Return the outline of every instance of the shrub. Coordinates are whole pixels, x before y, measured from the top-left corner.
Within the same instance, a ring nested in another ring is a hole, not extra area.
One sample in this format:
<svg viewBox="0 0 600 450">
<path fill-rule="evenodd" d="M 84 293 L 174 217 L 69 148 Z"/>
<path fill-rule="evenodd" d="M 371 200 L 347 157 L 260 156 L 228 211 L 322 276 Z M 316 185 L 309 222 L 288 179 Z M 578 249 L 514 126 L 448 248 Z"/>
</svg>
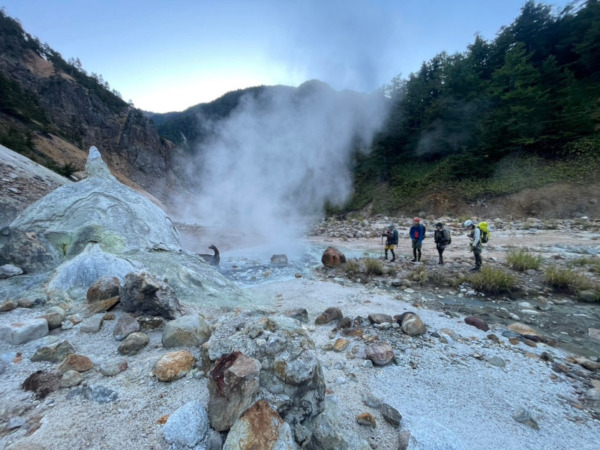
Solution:
<svg viewBox="0 0 600 450">
<path fill-rule="evenodd" d="M 344 267 L 345 272 L 348 277 L 352 277 L 356 275 L 360 272 L 360 262 L 355 259 L 348 259 Z"/>
<path fill-rule="evenodd" d="M 512 274 L 504 270 L 490 267 L 485 267 L 469 277 L 469 281 L 475 290 L 491 295 L 497 295 L 503 293 L 509 293 L 517 289 L 516 277 Z"/>
<path fill-rule="evenodd" d="M 383 275 L 384 271 L 383 270 L 383 266 L 380 260 L 371 258 L 367 258 L 364 262 L 365 262 L 366 272 L 369 275 Z"/>
<path fill-rule="evenodd" d="M 550 286 L 557 290 L 568 291 L 575 294 L 577 291 L 589 289 L 593 287 L 591 281 L 584 276 L 568 268 L 561 268 L 554 266 L 546 269 L 545 273 L 546 283 Z"/>
<path fill-rule="evenodd" d="M 396 267 L 392 266 L 388 268 L 386 272 L 389 276 L 393 277 L 397 275 L 397 271 Z"/>
<path fill-rule="evenodd" d="M 421 285 L 427 282 L 428 278 L 428 274 L 426 269 L 425 266 L 420 265 L 408 276 L 410 280 L 417 283 Z"/>
<path fill-rule="evenodd" d="M 592 258 L 582 257 L 583 258 L 578 258 L 571 261 L 568 264 L 569 267 L 587 267 L 588 270 L 595 273 L 600 273 L 600 259 L 596 258 Z"/>
<path fill-rule="evenodd" d="M 516 250 L 512 249 L 507 252 L 507 262 L 509 266 L 514 270 L 519 271 L 523 271 L 527 270 L 532 269 L 538 270 L 541 266 L 542 259 L 541 255 L 533 255 L 524 249 Z"/>
</svg>

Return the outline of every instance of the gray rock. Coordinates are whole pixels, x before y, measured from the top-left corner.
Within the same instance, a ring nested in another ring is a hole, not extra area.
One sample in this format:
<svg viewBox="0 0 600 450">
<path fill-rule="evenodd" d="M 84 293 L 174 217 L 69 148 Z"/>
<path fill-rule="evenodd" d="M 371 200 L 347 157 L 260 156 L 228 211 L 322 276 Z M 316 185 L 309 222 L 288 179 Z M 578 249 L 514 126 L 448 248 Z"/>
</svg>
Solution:
<svg viewBox="0 0 600 450">
<path fill-rule="evenodd" d="M 506 364 L 505 360 L 497 356 L 494 356 L 487 360 L 487 361 L 490 365 L 501 368 L 503 368 L 507 365 Z"/>
<path fill-rule="evenodd" d="M 178 450 L 200 448 L 205 441 L 209 430 L 209 422 L 207 413 L 200 401 L 191 401 L 182 406 L 170 415 L 162 430 L 164 438 L 170 445 L 169 449 Z"/>
<path fill-rule="evenodd" d="M 83 376 L 78 372 L 74 370 L 70 370 L 65 372 L 62 377 L 60 381 L 60 388 L 66 388 L 73 387 L 79 385 L 83 380 Z"/>
<path fill-rule="evenodd" d="M 94 401 L 98 403 L 109 403 L 118 400 L 118 393 L 114 391 L 103 386 L 95 385 L 90 385 L 72 389 L 67 395 L 67 399 L 71 399 L 78 395 L 82 396 L 88 400 Z"/>
<path fill-rule="evenodd" d="M 368 317 L 369 321 L 373 324 L 391 323 L 395 321 L 394 320 L 391 315 L 383 314 L 369 314 Z"/>
<path fill-rule="evenodd" d="M 134 272 L 126 276 L 120 289 L 120 300 L 124 311 L 134 313 L 155 316 L 160 316 L 170 320 L 175 318 L 181 314 L 181 307 L 173 289 L 167 283 L 157 280 L 151 275 L 145 272 Z"/>
<path fill-rule="evenodd" d="M 167 348 L 183 346 L 199 346 L 206 342 L 210 337 L 211 332 L 210 328 L 203 318 L 197 315 L 189 315 L 180 317 L 167 323 L 163 331 L 162 338 L 162 343 L 163 347 Z"/>
<path fill-rule="evenodd" d="M 22 344 L 46 336 L 49 331 L 48 323 L 46 319 L 37 318 L 35 319 L 29 319 L 13 323 L 0 325 L 0 340 L 7 342 L 14 345 Z"/>
<path fill-rule="evenodd" d="M 382 403 L 379 409 L 383 416 L 386 421 L 391 424 L 396 428 L 400 427 L 400 423 L 402 419 L 402 416 L 397 409 L 386 403 Z"/>
<path fill-rule="evenodd" d="M 53 345 L 43 346 L 37 349 L 33 356 L 29 359 L 34 362 L 47 361 L 47 362 L 58 363 L 60 362 L 70 354 L 75 353 L 75 349 L 69 341 L 65 340 L 60 342 Z"/>
<path fill-rule="evenodd" d="M 0 279 L 4 279 L 16 276 L 23 274 L 23 270 L 21 268 L 11 264 L 5 264 L 0 266 Z"/>
<path fill-rule="evenodd" d="M 299 309 L 294 309 L 283 312 L 285 316 L 298 320 L 303 323 L 308 323 L 308 313 L 306 309 L 304 308 L 297 308 Z"/>
<path fill-rule="evenodd" d="M 519 408 L 514 411 L 512 416 L 514 420 L 525 425 L 537 430 L 539 429 L 539 426 L 533 417 L 530 411 L 524 408 Z"/>
<path fill-rule="evenodd" d="M 123 355 L 132 356 L 140 352 L 144 347 L 148 345 L 149 341 L 149 337 L 145 333 L 139 332 L 134 332 L 127 336 L 121 343 L 118 348 L 118 352 Z"/>
<path fill-rule="evenodd" d="M 64 309 L 58 306 L 54 306 L 49 309 L 46 313 L 39 317 L 46 319 L 48 323 L 49 328 L 52 329 L 59 328 L 65 318 L 66 313 Z"/>
<path fill-rule="evenodd" d="M 100 365 L 99 369 L 102 375 L 109 377 L 115 376 L 127 369 L 128 365 L 127 361 L 123 360 L 109 361 L 105 362 Z"/>
<path fill-rule="evenodd" d="M 315 324 L 326 324 L 343 318 L 343 315 L 340 309 L 335 307 L 328 308 L 315 319 Z"/>
<path fill-rule="evenodd" d="M 0 312 L 8 312 L 13 310 L 17 308 L 18 304 L 15 302 L 11 300 L 5 300 L 4 302 L 0 303 Z"/>
<path fill-rule="evenodd" d="M 123 340 L 132 333 L 140 331 L 140 326 L 135 317 L 130 314 L 123 314 L 119 319 L 115 325 L 113 332 L 113 336 L 118 342 Z"/>
<path fill-rule="evenodd" d="M 103 322 L 104 314 L 96 314 L 82 321 L 79 328 L 80 332 L 89 333 L 96 333 L 100 331 Z"/>
<path fill-rule="evenodd" d="M 267 318 L 255 317 L 249 314 L 241 314 L 235 317 L 223 317 L 216 327 L 209 341 L 205 345 L 209 361 L 214 361 L 237 350 L 249 357 L 259 360 L 262 366 L 259 379 L 261 397 L 278 405 L 278 412 L 286 422 L 303 424 L 307 420 L 319 414 L 323 408 L 322 403 L 325 397 L 325 382 L 322 369 L 313 342 L 298 321 L 284 316 L 272 316 Z"/>
<path fill-rule="evenodd" d="M 282 266 L 288 264 L 288 259 L 286 255 L 284 254 L 275 254 L 271 256 L 271 264 L 276 265 Z"/>
<path fill-rule="evenodd" d="M 259 400 L 246 410 L 242 416 L 238 419 L 230 430 L 222 450 L 243 450 L 252 448 L 263 449 L 294 450 L 298 448 L 293 438 L 290 427 L 268 403 L 263 400 Z"/>
<path fill-rule="evenodd" d="M 401 327 L 404 332 L 410 336 L 418 336 L 426 333 L 426 327 L 418 315 L 414 314 L 406 315 L 402 321 Z"/>
<path fill-rule="evenodd" d="M 367 393 L 363 398 L 363 403 L 368 406 L 375 409 L 379 409 L 381 405 L 381 400 L 373 395 L 372 393 Z"/>
<path fill-rule="evenodd" d="M 256 359 L 250 358 L 239 352 L 235 352 L 218 359 L 210 374 L 208 386 L 209 392 L 208 412 L 212 428 L 218 431 L 227 431 L 248 407 L 253 404 L 259 389 L 259 376 L 261 365 Z"/>
</svg>

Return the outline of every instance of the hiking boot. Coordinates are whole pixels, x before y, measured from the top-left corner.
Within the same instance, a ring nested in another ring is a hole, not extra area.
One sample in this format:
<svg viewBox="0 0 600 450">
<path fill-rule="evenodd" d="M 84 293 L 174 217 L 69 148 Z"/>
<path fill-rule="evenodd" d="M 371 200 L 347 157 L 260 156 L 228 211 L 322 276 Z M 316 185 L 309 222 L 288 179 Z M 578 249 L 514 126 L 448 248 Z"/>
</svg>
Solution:
<svg viewBox="0 0 600 450">
<path fill-rule="evenodd" d="M 438 263 L 440 265 L 444 265 L 444 264 L 443 260 L 440 259 Z"/>
<path fill-rule="evenodd" d="M 480 266 L 476 266 L 474 267 L 473 267 L 469 270 L 472 272 L 478 271 L 480 270 Z"/>
<path fill-rule="evenodd" d="M 395 257 L 391 259 L 390 262 L 394 262 L 395 261 Z"/>
<path fill-rule="evenodd" d="M 412 262 L 417 262 L 417 259 L 415 258 L 410 261 Z"/>
</svg>

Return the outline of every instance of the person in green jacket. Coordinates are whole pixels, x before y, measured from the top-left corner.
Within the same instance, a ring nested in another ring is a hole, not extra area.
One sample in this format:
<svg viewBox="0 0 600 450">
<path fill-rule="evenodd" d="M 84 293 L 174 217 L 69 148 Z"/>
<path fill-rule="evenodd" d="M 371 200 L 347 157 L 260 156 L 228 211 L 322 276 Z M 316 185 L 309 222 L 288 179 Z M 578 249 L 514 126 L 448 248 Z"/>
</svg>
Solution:
<svg viewBox="0 0 600 450">
<path fill-rule="evenodd" d="M 395 228 L 393 224 L 390 224 L 387 229 L 382 235 L 386 237 L 385 252 L 385 259 L 388 260 L 388 251 L 390 251 L 392 255 L 391 263 L 395 261 L 395 256 L 394 249 L 398 242 L 398 232 Z"/>
</svg>

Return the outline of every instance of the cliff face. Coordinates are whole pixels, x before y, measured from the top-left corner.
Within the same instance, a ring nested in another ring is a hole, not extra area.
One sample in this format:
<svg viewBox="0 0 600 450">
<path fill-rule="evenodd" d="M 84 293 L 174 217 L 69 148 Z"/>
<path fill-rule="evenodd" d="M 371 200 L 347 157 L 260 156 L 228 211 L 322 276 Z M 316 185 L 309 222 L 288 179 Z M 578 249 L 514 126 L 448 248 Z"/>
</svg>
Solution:
<svg viewBox="0 0 600 450">
<path fill-rule="evenodd" d="M 183 176 L 173 164 L 179 152 L 172 143 L 160 137 L 152 122 L 139 111 L 127 104 L 96 76 L 88 76 L 80 66 L 65 62 L 59 54 L 26 33 L 17 22 L 3 14 L 0 18 L 0 88 L 0 143 L 49 167 L 68 172 L 83 170 L 89 147 L 93 145 L 101 150 L 110 169 L 125 183 L 140 186 L 160 198 L 165 198 L 170 189 L 181 189 Z"/>
</svg>

